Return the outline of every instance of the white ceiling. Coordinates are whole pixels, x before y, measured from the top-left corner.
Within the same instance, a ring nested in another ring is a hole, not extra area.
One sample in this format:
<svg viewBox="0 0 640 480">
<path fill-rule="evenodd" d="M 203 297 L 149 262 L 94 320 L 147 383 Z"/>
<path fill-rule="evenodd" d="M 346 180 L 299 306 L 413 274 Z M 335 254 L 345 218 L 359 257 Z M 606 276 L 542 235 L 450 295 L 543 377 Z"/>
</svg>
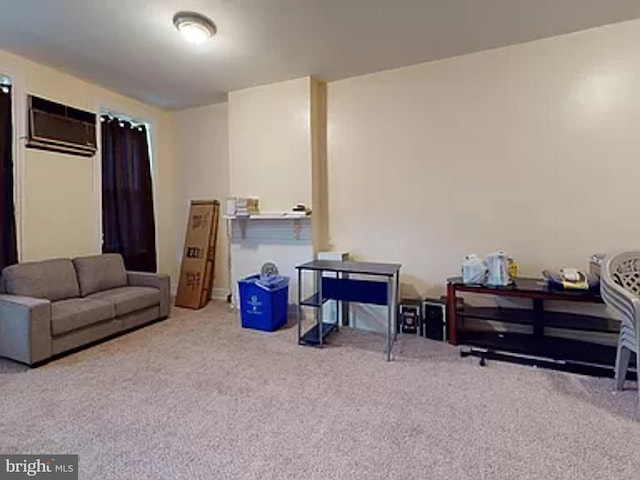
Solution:
<svg viewBox="0 0 640 480">
<path fill-rule="evenodd" d="M 173 109 L 212 103 L 225 99 L 228 91 L 271 82 L 310 75 L 329 81 L 372 72 L 536 39 L 640 17 L 640 0 L 0 0 L 0 48 L 52 66 L 154 105 Z M 204 45 L 193 47 L 185 42 L 172 25 L 172 17 L 178 10 L 193 10 L 209 16 L 218 24 L 218 35 Z"/>
</svg>

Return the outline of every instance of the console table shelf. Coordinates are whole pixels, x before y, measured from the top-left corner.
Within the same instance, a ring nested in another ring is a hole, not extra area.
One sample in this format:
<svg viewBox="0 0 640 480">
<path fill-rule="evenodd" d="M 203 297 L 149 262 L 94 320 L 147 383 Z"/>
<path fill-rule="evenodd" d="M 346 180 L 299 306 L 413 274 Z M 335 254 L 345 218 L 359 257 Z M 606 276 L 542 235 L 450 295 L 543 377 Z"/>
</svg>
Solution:
<svg viewBox="0 0 640 480">
<path fill-rule="evenodd" d="M 569 330 L 588 331 L 607 333 L 612 333 L 610 322 L 605 318 L 595 316 L 561 312 L 543 311 L 542 318 L 545 328 L 556 328 Z M 533 326 L 536 321 L 536 311 L 517 308 L 483 307 L 476 307 L 466 306 L 458 310 L 457 317 L 464 319 L 469 318 L 523 325 L 529 325 Z"/>
<path fill-rule="evenodd" d="M 503 360 L 595 376 L 613 376 L 612 367 L 608 366 L 612 360 L 612 354 L 615 359 L 615 348 L 594 343 L 557 337 L 546 337 L 542 340 L 533 344 L 531 340 L 531 335 L 516 333 L 466 332 L 459 334 L 459 344 L 467 346 L 477 350 L 469 352 L 461 352 L 483 357 Z M 630 371 L 629 378 L 634 379 L 635 375 Z"/>
</svg>

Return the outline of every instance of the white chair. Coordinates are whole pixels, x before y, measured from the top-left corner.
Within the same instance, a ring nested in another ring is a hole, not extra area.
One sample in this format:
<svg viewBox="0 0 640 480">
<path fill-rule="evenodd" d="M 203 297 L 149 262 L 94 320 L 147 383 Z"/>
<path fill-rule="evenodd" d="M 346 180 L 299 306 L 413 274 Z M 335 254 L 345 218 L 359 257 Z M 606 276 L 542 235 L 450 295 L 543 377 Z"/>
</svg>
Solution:
<svg viewBox="0 0 640 480">
<path fill-rule="evenodd" d="M 640 251 L 633 251 L 605 258 L 601 270 L 601 294 L 609 310 L 622 322 L 618 340 L 615 370 L 616 390 L 622 390 L 626 376 L 631 354 L 636 353 L 636 365 L 640 365 L 640 330 L 639 326 L 640 310 Z M 640 380 L 638 386 L 640 396 Z"/>
</svg>

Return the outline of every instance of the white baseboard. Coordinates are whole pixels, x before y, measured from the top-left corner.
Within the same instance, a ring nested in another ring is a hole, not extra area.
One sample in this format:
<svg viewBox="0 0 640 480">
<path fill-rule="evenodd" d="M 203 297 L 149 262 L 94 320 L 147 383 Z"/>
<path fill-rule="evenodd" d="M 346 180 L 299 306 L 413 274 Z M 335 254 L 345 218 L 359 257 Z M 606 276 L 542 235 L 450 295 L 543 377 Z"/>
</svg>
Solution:
<svg viewBox="0 0 640 480">
<path fill-rule="evenodd" d="M 229 290 L 225 288 L 213 288 L 212 292 L 211 299 L 222 300 L 226 300 L 229 293 Z M 174 298 L 177 294 L 177 285 L 172 283 L 171 288 L 171 294 Z"/>
<path fill-rule="evenodd" d="M 213 299 L 220 300 L 226 300 L 229 293 L 229 290 L 225 288 L 213 288 L 212 290 L 212 294 L 211 298 Z"/>
</svg>

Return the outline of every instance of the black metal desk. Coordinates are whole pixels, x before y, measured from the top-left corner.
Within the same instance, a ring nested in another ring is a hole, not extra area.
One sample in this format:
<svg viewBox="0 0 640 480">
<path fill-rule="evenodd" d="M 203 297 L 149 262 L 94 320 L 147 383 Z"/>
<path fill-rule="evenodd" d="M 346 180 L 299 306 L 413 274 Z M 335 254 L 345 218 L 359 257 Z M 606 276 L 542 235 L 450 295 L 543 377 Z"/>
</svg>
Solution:
<svg viewBox="0 0 640 480">
<path fill-rule="evenodd" d="M 386 351 L 387 361 L 391 361 L 391 352 L 394 340 L 397 334 L 396 327 L 400 264 L 345 261 L 315 260 L 296 266 L 298 273 L 298 301 L 297 314 L 298 344 L 303 345 L 323 347 L 324 339 L 332 332 L 339 329 L 339 318 L 333 323 L 324 322 L 322 312 L 323 304 L 330 299 L 339 302 L 352 302 L 388 306 L 387 340 Z M 315 326 L 303 334 L 301 324 L 302 306 L 314 307 L 319 308 Z M 309 298 L 302 299 L 302 275 L 304 270 L 315 272 L 315 286 L 317 290 Z M 356 278 L 352 276 L 384 277 L 384 280 L 375 280 Z M 327 272 L 336 274 L 334 276 L 324 276 Z"/>
</svg>

